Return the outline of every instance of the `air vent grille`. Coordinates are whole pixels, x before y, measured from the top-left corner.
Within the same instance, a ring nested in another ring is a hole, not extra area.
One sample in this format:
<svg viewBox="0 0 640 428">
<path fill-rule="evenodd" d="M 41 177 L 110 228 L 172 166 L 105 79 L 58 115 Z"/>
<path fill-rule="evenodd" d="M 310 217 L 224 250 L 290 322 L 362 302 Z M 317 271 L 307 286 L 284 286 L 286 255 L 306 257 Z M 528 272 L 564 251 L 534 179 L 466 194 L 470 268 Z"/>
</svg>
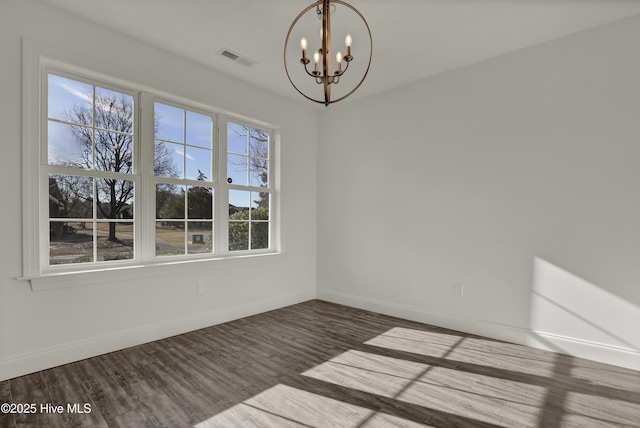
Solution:
<svg viewBox="0 0 640 428">
<path fill-rule="evenodd" d="M 221 55 L 231 59 L 235 61 L 236 60 L 240 57 L 239 56 L 227 50 L 223 50 L 225 51 L 222 51 Z"/>
<path fill-rule="evenodd" d="M 248 67 L 254 66 L 257 62 L 247 57 L 241 55 L 226 48 L 223 48 L 217 52 L 217 54 L 225 57 L 233 61 Z"/>
</svg>

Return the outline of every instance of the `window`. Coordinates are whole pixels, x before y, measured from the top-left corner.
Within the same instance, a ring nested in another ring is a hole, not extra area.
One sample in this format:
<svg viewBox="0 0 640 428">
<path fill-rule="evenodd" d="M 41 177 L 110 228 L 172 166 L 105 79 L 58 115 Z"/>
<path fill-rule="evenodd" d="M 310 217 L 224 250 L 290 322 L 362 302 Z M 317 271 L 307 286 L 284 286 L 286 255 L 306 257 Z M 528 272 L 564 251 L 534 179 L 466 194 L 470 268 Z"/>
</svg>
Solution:
<svg viewBox="0 0 640 428">
<path fill-rule="evenodd" d="M 227 171 L 229 187 L 229 250 L 234 251 L 264 249 L 269 248 L 270 202 L 271 198 L 269 186 L 269 135 L 267 131 L 236 123 L 230 121 L 227 126 Z"/>
<path fill-rule="evenodd" d="M 164 256 L 213 253 L 213 201 L 214 187 L 212 165 L 214 161 L 213 140 L 213 128 L 214 120 L 212 116 L 161 103 L 154 102 L 154 165 L 156 205 L 155 234 L 156 256 Z"/>
<path fill-rule="evenodd" d="M 43 126 L 41 133 L 37 209 L 39 213 L 36 256 L 39 261 L 31 273 L 63 272 L 121 265 L 134 265 L 274 252 L 274 225 L 272 220 L 275 195 L 273 179 L 273 130 L 246 121 L 233 119 L 203 107 L 84 76 L 56 69 L 44 69 L 42 75 L 43 99 L 40 106 Z"/>
<path fill-rule="evenodd" d="M 134 97 L 128 93 L 74 80 L 50 73 L 48 77 L 46 163 L 42 169 L 46 173 L 48 188 L 48 265 L 54 265 L 119 260 L 129 260 L 134 258 L 136 218 L 133 210 L 136 185 L 133 174 L 134 146 Z"/>
</svg>

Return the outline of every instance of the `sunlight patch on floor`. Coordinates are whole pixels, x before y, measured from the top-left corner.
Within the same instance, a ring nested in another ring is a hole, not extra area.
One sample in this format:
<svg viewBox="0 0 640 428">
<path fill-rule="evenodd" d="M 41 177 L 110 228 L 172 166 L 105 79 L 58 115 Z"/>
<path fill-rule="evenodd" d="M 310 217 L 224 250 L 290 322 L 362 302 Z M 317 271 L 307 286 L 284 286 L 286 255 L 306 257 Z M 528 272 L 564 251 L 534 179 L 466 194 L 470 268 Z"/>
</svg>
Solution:
<svg viewBox="0 0 640 428">
<path fill-rule="evenodd" d="M 596 395 L 573 392 L 568 392 L 567 397 L 564 404 L 565 416 L 574 419 L 581 419 L 587 418 L 603 424 L 611 424 L 612 426 L 629 427 L 640 427 L 640 403 L 634 403 L 627 401 L 604 398 Z M 592 426 L 587 423 L 580 426 Z M 603 401 L 606 401 L 606 405 L 603 405 Z"/>
<path fill-rule="evenodd" d="M 603 364 L 595 362 L 579 361 L 574 360 L 571 369 L 571 376 L 576 379 L 579 379 L 592 385 L 609 388 L 620 389 L 633 393 L 640 394 L 640 382 L 636 375 L 634 377 L 628 369 L 619 368 L 615 366 L 609 366 L 605 369 Z M 640 422 L 640 414 L 638 419 Z"/>
<path fill-rule="evenodd" d="M 354 350 L 350 350 L 303 373 L 306 376 L 356 390 L 459 416 L 489 423 L 495 423 L 497 418 L 530 422 L 535 426 L 545 395 L 545 388 L 504 379 L 447 368 L 428 365 Z"/>
<path fill-rule="evenodd" d="M 545 352 L 518 345 L 485 339 L 396 327 L 364 343 L 367 345 L 432 357 L 443 358 L 455 361 L 540 376 L 548 377 L 552 375 L 555 363 L 551 355 Z"/>
<path fill-rule="evenodd" d="M 358 427 L 385 427 L 389 426 L 418 427 L 426 426 L 391 415 L 374 411 L 327 397 L 281 384 L 278 384 L 210 418 L 195 425 L 196 428 L 231 427 L 242 427 L 253 426 L 257 427 L 276 426 L 321 427 L 341 426 Z"/>
<path fill-rule="evenodd" d="M 425 331 L 396 327 L 366 342 L 366 345 L 376 346 L 400 351 L 435 357 L 442 357 L 460 340 L 462 336 Z"/>
<path fill-rule="evenodd" d="M 528 348 L 527 347 L 473 338 L 467 338 L 462 344 L 451 351 L 446 357 L 446 359 L 464 363 L 488 367 L 501 370 L 506 370 L 519 373 L 544 377 L 552 377 L 555 365 L 555 360 L 548 354 Z"/>
</svg>

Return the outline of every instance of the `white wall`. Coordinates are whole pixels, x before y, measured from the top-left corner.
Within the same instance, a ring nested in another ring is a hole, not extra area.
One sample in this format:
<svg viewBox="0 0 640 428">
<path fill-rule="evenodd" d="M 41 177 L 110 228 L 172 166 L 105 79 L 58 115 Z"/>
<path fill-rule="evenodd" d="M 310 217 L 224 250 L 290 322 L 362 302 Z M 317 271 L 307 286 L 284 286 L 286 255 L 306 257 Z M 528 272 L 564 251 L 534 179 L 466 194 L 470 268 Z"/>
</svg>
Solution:
<svg viewBox="0 0 640 428">
<path fill-rule="evenodd" d="M 640 369 L 640 161 L 640 54 L 640 17 L 635 17 L 430 78 L 375 96 L 329 108 L 320 113 L 318 153 L 318 297 L 444 326 Z M 452 292 L 453 283 L 463 283 L 465 296 L 459 299 Z"/>
<path fill-rule="evenodd" d="M 221 74 L 56 10 L 33 0 L 3 0 L 0 6 L 0 119 L 1 175 L 3 190 L 0 250 L 0 380 L 79 359 L 309 299 L 315 297 L 316 231 L 316 172 L 313 160 L 316 156 L 316 136 L 306 130 L 316 128 L 317 118 L 316 112 Z M 193 269 L 158 269 L 152 276 L 138 275 L 127 281 L 92 283 L 79 287 L 37 292 L 32 292 L 28 282 L 14 279 L 22 275 L 22 198 L 21 187 L 22 37 L 47 43 L 119 69 L 132 81 L 234 113 L 279 126 L 281 134 L 281 206 L 284 255 L 247 263 L 237 260 L 196 265 Z M 206 282 L 207 292 L 201 296 L 196 294 L 196 281 Z"/>
</svg>

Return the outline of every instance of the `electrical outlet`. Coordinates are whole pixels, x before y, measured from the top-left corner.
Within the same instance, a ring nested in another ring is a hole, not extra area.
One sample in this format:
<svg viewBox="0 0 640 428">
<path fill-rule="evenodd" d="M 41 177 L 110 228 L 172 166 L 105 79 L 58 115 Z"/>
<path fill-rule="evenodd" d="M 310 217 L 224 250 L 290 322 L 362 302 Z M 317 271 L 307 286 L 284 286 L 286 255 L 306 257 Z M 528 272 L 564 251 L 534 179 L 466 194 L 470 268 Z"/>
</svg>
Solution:
<svg viewBox="0 0 640 428">
<path fill-rule="evenodd" d="M 201 295 L 205 294 L 205 284 L 202 282 L 198 282 L 197 285 L 197 295 Z"/>
<path fill-rule="evenodd" d="M 464 291 L 463 283 L 459 282 L 457 283 L 453 283 L 452 285 L 452 289 L 454 296 L 461 298 L 463 297 Z"/>
</svg>

